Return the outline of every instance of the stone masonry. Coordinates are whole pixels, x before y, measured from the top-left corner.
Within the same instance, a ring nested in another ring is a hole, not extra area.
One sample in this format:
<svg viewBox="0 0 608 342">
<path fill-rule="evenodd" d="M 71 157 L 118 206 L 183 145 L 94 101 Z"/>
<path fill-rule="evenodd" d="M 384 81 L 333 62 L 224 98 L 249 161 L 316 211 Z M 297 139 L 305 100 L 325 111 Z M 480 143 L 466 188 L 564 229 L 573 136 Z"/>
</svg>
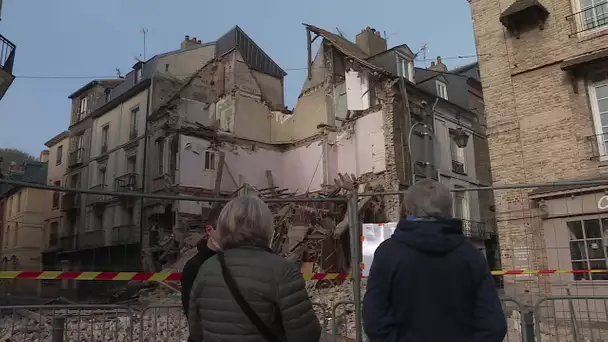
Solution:
<svg viewBox="0 0 608 342">
<path fill-rule="evenodd" d="M 501 14 L 514 0 L 471 0 L 475 39 L 479 59 L 487 119 L 487 133 L 489 146 L 492 177 L 494 184 L 526 183 L 595 177 L 601 169 L 602 164 L 592 158 L 592 148 L 588 138 L 594 134 L 591 111 L 588 102 L 584 79 L 576 79 L 577 91 L 567 73 L 561 70 L 560 63 L 564 60 L 608 46 L 608 31 L 587 35 L 570 37 L 570 24 L 565 17 L 573 13 L 570 0 L 538 0 L 551 12 L 542 31 L 537 26 L 521 32 L 519 40 L 512 36 L 499 20 Z M 532 189 L 495 191 L 497 224 L 504 269 L 541 268 L 546 265 L 545 250 L 556 246 L 545 246 L 539 227 L 537 213 L 527 195 Z M 525 283 L 524 288 L 506 288 L 507 292 L 525 290 L 532 293 L 541 289 L 534 276 L 524 283 L 515 278 L 518 284 Z"/>
</svg>

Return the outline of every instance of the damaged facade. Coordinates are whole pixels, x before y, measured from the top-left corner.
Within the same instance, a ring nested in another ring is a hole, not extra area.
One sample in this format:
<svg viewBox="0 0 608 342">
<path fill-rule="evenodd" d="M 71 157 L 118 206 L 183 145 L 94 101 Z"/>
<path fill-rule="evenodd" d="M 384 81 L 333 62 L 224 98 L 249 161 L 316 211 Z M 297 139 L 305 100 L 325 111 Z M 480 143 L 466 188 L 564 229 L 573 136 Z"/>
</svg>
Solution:
<svg viewBox="0 0 608 342">
<path fill-rule="evenodd" d="M 405 189 L 416 179 L 431 177 L 451 185 L 464 183 L 443 167 L 449 153 L 452 129 L 483 140 L 484 136 L 474 125 L 479 115 L 446 99 L 439 102 L 438 94 L 416 85 L 415 55 L 405 44 L 388 50 L 385 41 L 374 29 L 363 29 L 354 43 L 332 33 L 310 25 L 305 25 L 308 36 L 309 64 L 308 75 L 293 111 L 286 110 L 282 85 L 286 73 L 237 26 L 214 42 L 205 43 L 187 36 L 180 49 L 139 63 L 120 81 L 95 81 L 72 95 L 76 116 L 70 128 L 71 146 L 65 186 L 189 196 L 231 197 L 244 192 L 255 193 L 266 198 L 336 196 L 347 190 L 366 191 L 397 191 Z M 48 269 L 57 268 L 58 263 L 71 270 L 131 270 L 142 267 L 151 271 L 178 268 L 193 252 L 187 250 L 198 241 L 205 220 L 214 206 L 210 203 L 183 201 L 125 199 L 104 196 L 65 194 L 61 204 L 66 216 L 61 231 L 61 245 Z M 304 272 L 348 272 L 350 268 L 347 205 L 331 203 L 305 204 L 284 203 L 271 205 L 275 218 L 276 229 L 272 247 L 287 258 L 300 263 Z M 379 223 L 398 220 L 399 196 L 378 196 L 360 199 L 359 213 L 364 223 Z M 466 170 L 467 184 L 487 185 L 488 179 L 481 179 L 475 144 L 469 144 L 461 161 Z M 481 221 L 486 217 L 476 197 L 456 214 L 468 221 Z M 482 235 L 472 228 L 464 231 L 482 250 L 493 225 L 489 222 Z M 313 59 L 312 42 L 321 39 L 319 49 Z M 87 100 L 83 116 L 82 98 Z M 424 128 L 435 132 L 430 138 Z"/>
</svg>

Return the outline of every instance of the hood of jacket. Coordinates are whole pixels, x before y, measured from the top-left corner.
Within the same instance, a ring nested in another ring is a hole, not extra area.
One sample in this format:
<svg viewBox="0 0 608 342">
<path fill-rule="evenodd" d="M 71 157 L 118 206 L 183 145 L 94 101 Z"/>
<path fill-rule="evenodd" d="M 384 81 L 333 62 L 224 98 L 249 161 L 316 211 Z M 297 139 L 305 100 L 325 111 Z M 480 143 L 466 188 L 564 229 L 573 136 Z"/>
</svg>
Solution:
<svg viewBox="0 0 608 342">
<path fill-rule="evenodd" d="M 411 220 L 401 219 L 391 239 L 393 239 L 410 247 L 421 252 L 432 254 L 447 254 L 461 245 L 465 240 L 462 230 L 462 221 L 457 219 L 443 220 L 433 220 L 419 219 Z"/>
</svg>

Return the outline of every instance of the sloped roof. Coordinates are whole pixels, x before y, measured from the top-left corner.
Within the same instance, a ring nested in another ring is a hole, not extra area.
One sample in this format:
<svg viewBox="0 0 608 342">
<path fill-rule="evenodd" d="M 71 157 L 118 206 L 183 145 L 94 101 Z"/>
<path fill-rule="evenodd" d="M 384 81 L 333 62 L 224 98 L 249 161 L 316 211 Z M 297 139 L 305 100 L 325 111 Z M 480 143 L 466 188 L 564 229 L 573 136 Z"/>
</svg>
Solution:
<svg viewBox="0 0 608 342">
<path fill-rule="evenodd" d="M 44 162 L 34 161 L 24 161 L 23 163 L 24 169 L 23 173 L 12 173 L 7 175 L 6 178 L 13 180 L 16 180 L 24 182 L 40 184 L 44 184 L 46 183 L 48 168 L 48 163 Z M 20 188 L 19 186 L 15 186 L 3 184 L 0 184 L 0 197 L 4 197 L 8 196 L 16 190 Z"/>
<path fill-rule="evenodd" d="M 364 52 L 354 43 L 338 35 L 312 25 L 307 24 L 303 24 L 304 26 L 325 39 L 329 42 L 341 52 L 357 61 L 361 65 L 373 70 L 383 71 L 384 69 L 374 64 L 367 61 L 367 58 L 371 57 Z"/>
<path fill-rule="evenodd" d="M 87 91 L 93 88 L 94 86 L 99 85 L 110 88 L 114 88 L 115 87 L 124 81 L 123 79 L 97 79 L 88 83 L 82 87 L 80 88 L 70 95 L 67 97 L 70 99 L 77 97 Z"/>
<path fill-rule="evenodd" d="M 234 49 L 238 49 L 247 65 L 250 69 L 262 72 L 282 79 L 287 73 L 264 52 L 239 26 L 236 26 L 216 40 L 216 56 L 220 56 Z"/>
<path fill-rule="evenodd" d="M 453 70 L 449 70 L 449 72 L 455 74 L 459 74 L 465 72 L 478 66 L 479 63 L 478 62 L 474 62 L 452 69 Z"/>
</svg>

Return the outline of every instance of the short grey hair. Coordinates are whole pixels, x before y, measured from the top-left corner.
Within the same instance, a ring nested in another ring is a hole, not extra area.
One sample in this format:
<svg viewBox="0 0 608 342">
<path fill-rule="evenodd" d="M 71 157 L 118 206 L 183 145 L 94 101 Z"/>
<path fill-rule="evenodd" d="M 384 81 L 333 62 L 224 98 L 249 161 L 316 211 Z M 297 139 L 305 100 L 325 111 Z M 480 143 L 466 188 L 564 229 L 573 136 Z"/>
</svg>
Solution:
<svg viewBox="0 0 608 342">
<path fill-rule="evenodd" d="M 273 216 L 269 208 L 260 198 L 253 196 L 240 196 L 227 203 L 219 214 L 217 226 L 219 237 L 218 243 L 222 248 L 239 245 L 251 245 L 269 247 L 271 240 L 274 231 L 273 226 Z"/>
<path fill-rule="evenodd" d="M 400 214 L 401 218 L 406 218 L 408 211 L 412 216 L 421 217 L 431 217 L 447 219 L 452 218 L 452 198 L 451 191 L 444 185 L 436 181 L 424 179 L 416 183 L 406 191 L 401 205 Z"/>
</svg>

